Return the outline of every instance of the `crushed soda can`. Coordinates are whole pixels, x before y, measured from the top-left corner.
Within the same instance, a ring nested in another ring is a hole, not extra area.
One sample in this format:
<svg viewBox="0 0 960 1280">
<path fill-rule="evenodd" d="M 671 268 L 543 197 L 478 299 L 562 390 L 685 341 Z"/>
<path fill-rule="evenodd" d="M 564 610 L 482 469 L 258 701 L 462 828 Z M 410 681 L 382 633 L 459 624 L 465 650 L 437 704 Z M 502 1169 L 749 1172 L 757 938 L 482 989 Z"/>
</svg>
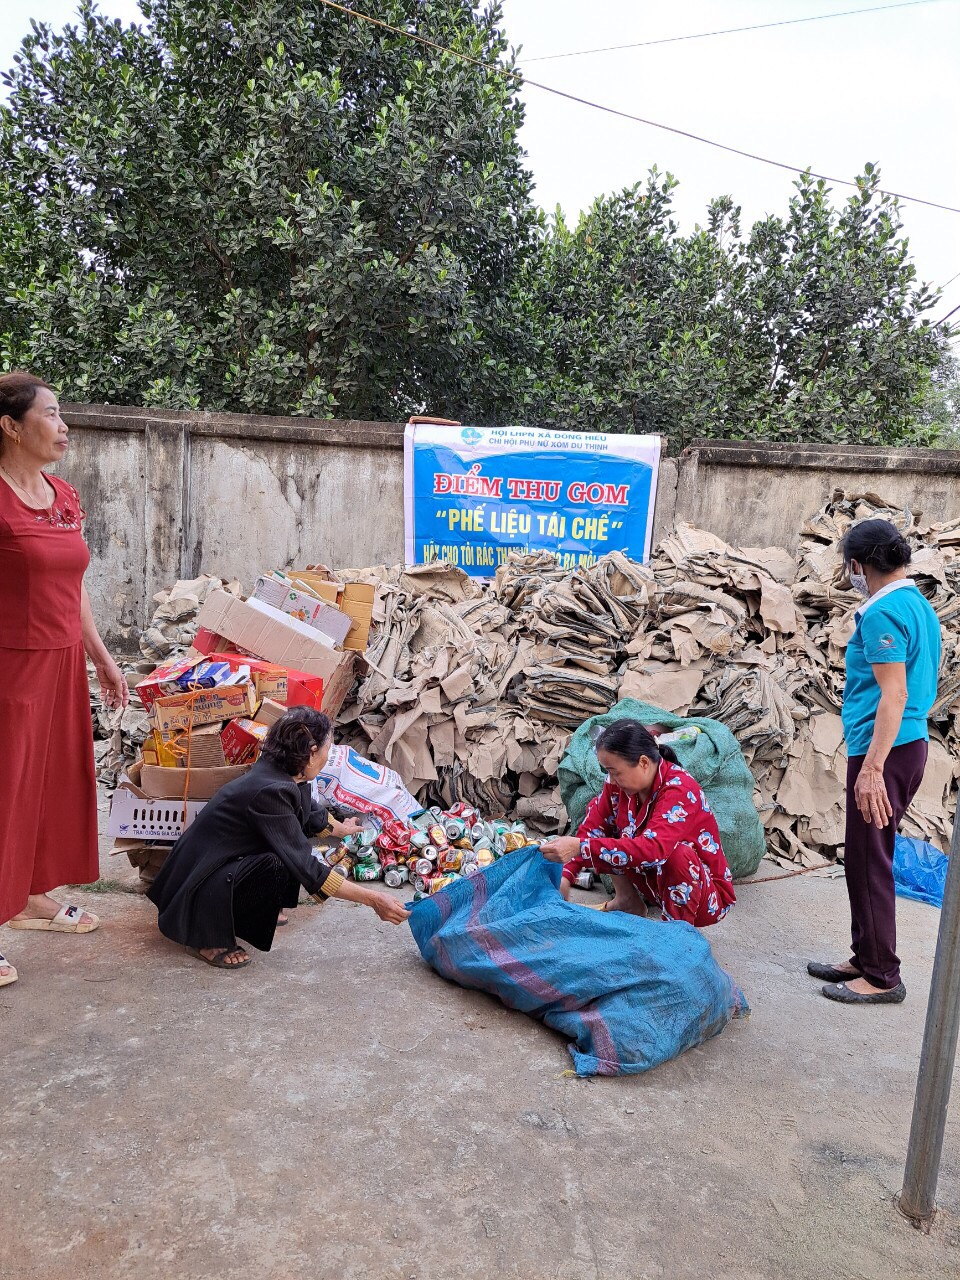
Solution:
<svg viewBox="0 0 960 1280">
<path fill-rule="evenodd" d="M 450 847 L 442 852 L 438 861 L 438 870 L 444 874 L 451 872 L 459 871 L 462 863 L 462 854 L 460 850 Z"/>
<path fill-rule="evenodd" d="M 448 842 L 444 828 L 441 824 L 436 824 L 429 829 L 429 835 L 431 844 L 438 849 L 445 848 Z"/>
<path fill-rule="evenodd" d="M 575 877 L 573 883 L 575 887 L 585 890 L 590 890 L 594 887 L 596 876 L 594 872 L 588 869 L 582 869 Z"/>
<path fill-rule="evenodd" d="M 353 876 L 355 880 L 363 882 L 366 881 L 375 881 L 381 879 L 381 867 L 378 859 L 362 859 L 357 861 L 353 869 Z"/>
<path fill-rule="evenodd" d="M 424 849 L 430 845 L 430 837 L 427 831 L 423 830 L 418 830 L 411 833 L 410 844 L 413 849 Z"/>
<path fill-rule="evenodd" d="M 429 877 L 434 875 L 436 871 L 433 861 L 425 857 L 421 857 L 416 859 L 413 865 L 413 870 L 417 875 Z"/>
<path fill-rule="evenodd" d="M 326 855 L 325 860 L 327 865 L 340 871 L 343 875 L 348 877 L 352 872 L 356 859 L 355 853 L 344 842 L 332 852 Z"/>
<path fill-rule="evenodd" d="M 462 801 L 458 801 L 447 810 L 450 816 L 462 819 L 468 828 L 480 820 L 480 813 L 473 807 L 468 805 Z"/>
<path fill-rule="evenodd" d="M 503 838 L 505 852 L 510 853 L 526 846 L 526 837 L 516 832 L 507 832 Z"/>
<path fill-rule="evenodd" d="M 409 872 L 406 865 L 398 864 L 386 868 L 383 878 L 385 885 L 392 888 L 396 888 L 400 887 L 410 879 Z"/>
<path fill-rule="evenodd" d="M 429 892 L 432 895 L 451 884 L 463 878 L 454 872 L 449 874 L 435 877 L 430 884 Z"/>
<path fill-rule="evenodd" d="M 414 874 L 411 878 L 410 883 L 416 893 L 425 896 L 429 895 L 432 882 L 435 877 L 433 876 L 426 877 L 419 874 Z"/>
<path fill-rule="evenodd" d="M 448 841 L 455 841 L 463 837 L 466 830 L 466 825 L 460 818 L 448 818 L 443 825 L 445 834 Z"/>
</svg>

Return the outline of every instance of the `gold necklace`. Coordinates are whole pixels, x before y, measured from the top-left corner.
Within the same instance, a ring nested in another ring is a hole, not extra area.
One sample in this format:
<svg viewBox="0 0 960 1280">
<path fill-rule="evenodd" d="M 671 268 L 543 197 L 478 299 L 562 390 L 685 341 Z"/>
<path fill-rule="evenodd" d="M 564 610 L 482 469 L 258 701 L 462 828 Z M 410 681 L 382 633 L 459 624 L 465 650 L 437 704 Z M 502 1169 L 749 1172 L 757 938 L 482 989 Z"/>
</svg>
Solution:
<svg viewBox="0 0 960 1280">
<path fill-rule="evenodd" d="M 21 486 L 2 464 L 0 464 L 0 469 L 14 487 L 30 500 L 31 504 L 38 500 L 35 495 L 30 494 L 28 490 Z M 43 499 L 44 505 L 39 508 L 32 507 L 31 509 L 40 510 L 47 510 L 51 504 L 46 502 L 46 491 L 45 489 Z"/>
</svg>

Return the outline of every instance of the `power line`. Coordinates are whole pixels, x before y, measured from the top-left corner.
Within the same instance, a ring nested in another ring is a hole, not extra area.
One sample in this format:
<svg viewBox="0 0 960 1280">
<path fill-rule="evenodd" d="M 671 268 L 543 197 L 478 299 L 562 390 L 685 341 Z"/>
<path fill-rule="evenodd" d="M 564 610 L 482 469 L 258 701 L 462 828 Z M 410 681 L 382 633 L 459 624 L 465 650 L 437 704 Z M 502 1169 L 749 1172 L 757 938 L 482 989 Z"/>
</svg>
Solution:
<svg viewBox="0 0 960 1280">
<path fill-rule="evenodd" d="M 701 143 L 723 151 L 801 175 L 808 174 L 816 179 L 843 186 L 857 188 L 858 184 L 851 180 L 830 176 L 753 153 L 690 132 L 605 105 L 530 79 L 522 77 L 525 85 L 616 117 L 632 121 Z M 382 20 L 348 7 L 333 0 L 319 0 L 325 6 L 394 34 L 490 71 L 511 74 L 510 70 L 497 62 L 487 62 L 440 44 L 428 38 L 392 25 Z M 959 214 L 960 208 L 885 189 L 879 189 L 880 193 L 898 199 Z M 917 4 L 925 0 L 913 0 Z"/>
<path fill-rule="evenodd" d="M 640 48 L 719 36 L 808 23 L 831 19 L 912 7 L 923 4 L 936 3 L 941 0 L 901 0 L 903 2 L 811 16 L 690 34 L 568 52 L 520 59 L 520 65 L 538 61 L 546 61 Z"/>
</svg>

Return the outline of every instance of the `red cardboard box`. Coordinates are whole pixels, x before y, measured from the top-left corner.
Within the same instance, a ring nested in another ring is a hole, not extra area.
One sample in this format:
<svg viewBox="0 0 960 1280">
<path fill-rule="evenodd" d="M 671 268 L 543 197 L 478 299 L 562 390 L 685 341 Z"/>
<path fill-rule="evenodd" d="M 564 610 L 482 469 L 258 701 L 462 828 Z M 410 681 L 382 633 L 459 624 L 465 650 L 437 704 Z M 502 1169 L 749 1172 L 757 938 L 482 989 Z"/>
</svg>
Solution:
<svg viewBox="0 0 960 1280">
<path fill-rule="evenodd" d="M 250 719 L 233 720 L 225 726 L 221 734 L 221 741 L 226 760 L 232 765 L 243 764 L 256 759 L 262 742 L 268 731 L 269 726 Z"/>
<path fill-rule="evenodd" d="M 322 711 L 332 718 L 338 713 L 353 682 L 355 661 L 354 654 L 341 654 L 342 661 L 330 680 L 291 668 L 275 668 L 285 670 L 287 685 L 286 696 L 282 698 L 260 689 L 260 696 L 276 702 L 285 702 L 287 706 L 305 705 Z M 229 641 L 209 630 L 200 629 L 194 639 L 192 648 L 204 656 L 213 656 L 224 661 L 250 664 L 252 673 L 258 660 L 229 649 Z M 262 662 L 263 667 L 274 668 L 275 664 Z"/>
<path fill-rule="evenodd" d="M 181 692 L 175 680 L 190 671 L 206 654 L 188 655 L 181 658 L 158 666 L 155 671 L 136 684 L 135 690 L 145 710 L 149 712 L 158 698 L 170 695 L 175 695 Z"/>
<path fill-rule="evenodd" d="M 248 666 L 259 699 L 268 698 L 274 702 L 286 703 L 288 695 L 288 673 L 285 667 L 237 652 L 228 650 L 201 649 L 195 639 L 192 652 L 198 654 L 197 661 L 212 657 L 219 661 L 226 662 L 234 672 L 241 666 Z"/>
</svg>

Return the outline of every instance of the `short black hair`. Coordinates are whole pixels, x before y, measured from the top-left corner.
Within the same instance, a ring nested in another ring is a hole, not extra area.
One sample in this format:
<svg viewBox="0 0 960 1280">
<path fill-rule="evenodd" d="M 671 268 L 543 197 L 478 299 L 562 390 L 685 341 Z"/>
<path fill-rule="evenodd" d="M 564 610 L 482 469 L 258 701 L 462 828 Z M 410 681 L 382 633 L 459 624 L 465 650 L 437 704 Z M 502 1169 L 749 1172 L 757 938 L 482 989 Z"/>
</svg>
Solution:
<svg viewBox="0 0 960 1280">
<path fill-rule="evenodd" d="M 313 747 L 322 747 L 332 736 L 332 725 L 330 719 L 323 713 L 305 706 L 296 706 L 284 713 L 269 729 L 265 737 L 260 755 L 266 758 L 278 768 L 294 777 L 303 772 L 309 762 Z"/>
<path fill-rule="evenodd" d="M 636 720 L 624 719 L 615 722 L 605 728 L 596 740 L 595 749 L 604 751 L 622 758 L 634 767 L 643 756 L 656 766 L 664 758 L 674 763 L 678 762 L 675 754 L 670 747 L 660 747 L 646 726 Z"/>
<path fill-rule="evenodd" d="M 840 542 L 840 549 L 845 567 L 855 560 L 863 566 L 868 566 L 881 573 L 890 573 L 909 564 L 912 557 L 911 548 L 899 530 L 891 522 L 881 519 L 867 519 L 851 527 Z"/>
</svg>

